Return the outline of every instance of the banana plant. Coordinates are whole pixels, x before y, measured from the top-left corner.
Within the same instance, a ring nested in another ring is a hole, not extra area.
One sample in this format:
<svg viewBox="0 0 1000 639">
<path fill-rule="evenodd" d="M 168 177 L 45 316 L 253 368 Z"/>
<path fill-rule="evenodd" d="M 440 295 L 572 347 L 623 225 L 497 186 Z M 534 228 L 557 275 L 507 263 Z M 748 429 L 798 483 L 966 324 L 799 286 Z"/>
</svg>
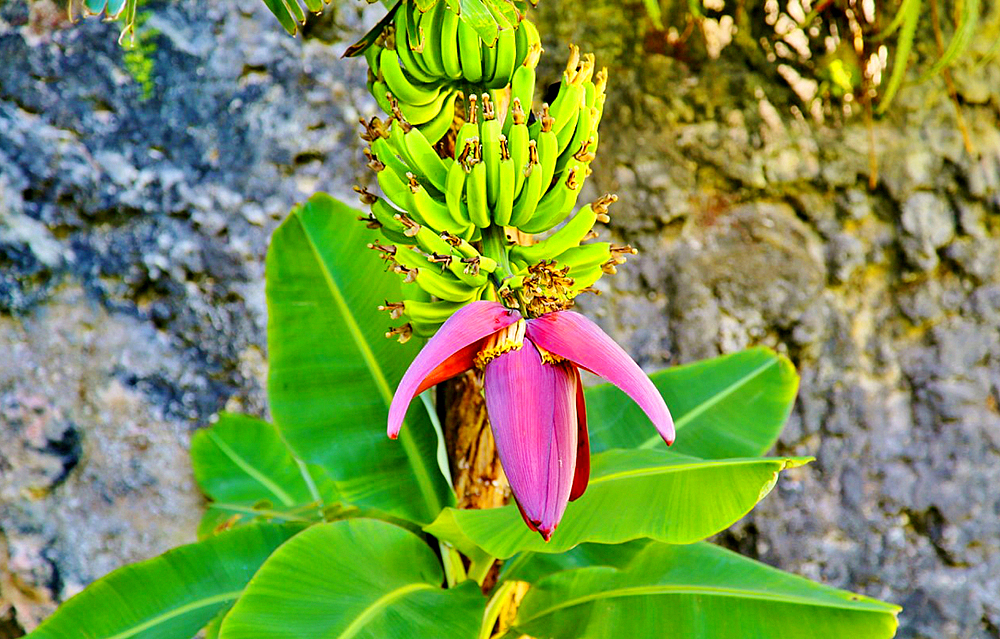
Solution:
<svg viewBox="0 0 1000 639">
<path fill-rule="evenodd" d="M 892 637 L 900 607 L 798 578 L 704 542 L 751 512 L 786 472 L 806 473 L 811 457 L 767 456 L 793 405 L 799 379 L 787 358 L 761 348 L 648 375 L 598 326 L 572 309 L 575 299 L 636 251 L 592 239 L 617 196 L 609 194 L 573 213 L 596 150 L 608 74 L 574 46 L 551 104 L 535 96 L 535 69 L 541 53 L 537 28 L 520 12 L 490 40 L 458 18 L 467 3 L 402 0 L 358 48 L 370 64 L 369 87 L 386 114 L 364 122 L 365 150 L 381 194 L 357 187 L 365 213 L 320 192 L 295 208 L 273 235 L 266 262 L 270 421 L 227 413 L 193 437 L 194 477 L 210 502 L 194 543 L 112 573 L 73 597 L 29 635 L 30 639 L 205 637 L 226 639 L 351 637 L 564 638 L 623 636 Z M 480 371 L 492 433 L 513 494 L 508 506 L 483 510 L 459 509 L 432 387 L 470 369 Z M 608 380 L 609 385 L 583 388 L 580 367 Z"/>
</svg>

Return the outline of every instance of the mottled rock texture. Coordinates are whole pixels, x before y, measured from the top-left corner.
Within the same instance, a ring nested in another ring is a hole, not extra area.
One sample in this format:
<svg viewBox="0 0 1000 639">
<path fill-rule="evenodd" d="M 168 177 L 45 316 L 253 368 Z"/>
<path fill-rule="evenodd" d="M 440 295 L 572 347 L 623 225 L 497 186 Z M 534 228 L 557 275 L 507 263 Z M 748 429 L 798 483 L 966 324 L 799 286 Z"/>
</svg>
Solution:
<svg viewBox="0 0 1000 639">
<path fill-rule="evenodd" d="M 583 306 L 651 370 L 764 343 L 789 354 L 803 375 L 800 399 L 776 452 L 815 455 L 817 463 L 789 473 L 770 497 L 720 541 L 789 571 L 904 604 L 900 637 L 1000 637 L 1000 110 L 1000 62 L 955 74 L 975 152 L 966 152 L 940 80 L 905 88 L 889 116 L 873 125 L 879 179 L 870 190 L 869 131 L 862 116 L 828 115 L 822 123 L 796 113 L 793 92 L 731 45 L 717 61 L 651 45 L 648 24 L 631 4 L 542 1 L 540 18 L 548 52 L 540 75 L 554 80 L 565 41 L 575 40 L 612 68 L 612 82 L 590 194 L 618 192 L 608 234 L 642 251 Z M 355 121 L 375 108 L 364 92 L 362 63 L 338 59 L 346 44 L 380 13 L 349 2 L 332 9 L 297 41 L 285 35 L 260 3 L 186 0 L 148 3 L 144 61 L 129 60 L 116 43 L 118 26 L 91 19 L 70 27 L 50 0 L 0 4 L 0 530 L 0 588 L 11 609 L 0 605 L 0 638 L 32 626 L 59 602 L 119 564 L 144 558 L 192 538 L 200 504 L 185 456 L 189 433 L 225 406 L 264 415 L 265 325 L 263 257 L 269 233 L 292 204 L 319 188 L 348 200 L 352 183 L 366 181 Z"/>
</svg>

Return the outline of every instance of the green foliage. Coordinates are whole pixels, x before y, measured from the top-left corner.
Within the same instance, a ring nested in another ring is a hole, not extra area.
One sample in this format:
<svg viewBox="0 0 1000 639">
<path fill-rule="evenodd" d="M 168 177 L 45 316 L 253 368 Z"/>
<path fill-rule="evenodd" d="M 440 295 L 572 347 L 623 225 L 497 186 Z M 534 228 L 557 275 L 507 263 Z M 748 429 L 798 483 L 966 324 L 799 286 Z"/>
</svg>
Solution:
<svg viewBox="0 0 1000 639">
<path fill-rule="evenodd" d="M 247 583 L 267 557 L 279 546 L 302 529 L 301 525 L 259 524 L 240 528 L 196 543 L 174 549 L 156 558 L 121 568 L 92 584 L 85 590 L 68 601 L 29 635 L 29 639 L 68 639 L 76 637 L 91 639 L 164 639 L 171 637 L 190 637 L 239 598 Z"/>
<path fill-rule="evenodd" d="M 209 536 L 219 529 L 232 527 L 262 517 L 275 521 L 317 522 L 326 506 L 339 501 L 335 485 L 321 468 L 296 460 L 273 425 L 248 416 L 222 413 L 216 425 L 195 433 L 191 445 L 192 465 L 199 487 L 212 500 L 199 526 L 199 538 Z"/>
<path fill-rule="evenodd" d="M 582 497 L 568 506 L 562 523 L 550 542 L 546 542 L 525 527 L 514 505 L 492 510 L 469 510 L 445 509 L 426 531 L 453 544 L 468 555 L 481 549 L 490 555 L 505 559 L 525 550 L 552 553 L 563 552 L 582 542 L 620 543 L 642 537 L 683 544 L 701 540 L 724 529 L 748 513 L 775 485 L 780 471 L 807 463 L 812 458 L 779 458 L 703 460 L 662 451 L 613 450 L 593 456 L 590 485 Z"/>
<path fill-rule="evenodd" d="M 425 406 L 412 408 L 404 431 L 414 439 L 391 443 L 384 435 L 388 397 L 417 347 L 385 341 L 374 308 L 380 300 L 400 295 L 395 279 L 383 277 L 377 255 L 363 249 L 368 231 L 354 220 L 358 212 L 323 194 L 298 207 L 274 233 L 267 260 L 268 334 L 271 362 L 269 392 L 275 424 L 228 413 L 192 439 L 192 458 L 196 480 L 212 501 L 200 527 L 201 542 L 111 574 L 62 607 L 31 638 L 87 636 L 103 638 L 189 636 L 205 625 L 207 637 L 489 637 L 496 614 L 495 602 L 482 628 L 486 603 L 474 581 L 468 581 L 451 543 L 474 561 L 469 570 L 482 576 L 496 557 L 512 557 L 501 579 L 531 582 L 514 627 L 537 637 L 605 637 L 612 626 L 623 636 L 735 636 L 796 636 L 805 627 L 818 636 L 886 637 L 895 629 L 896 607 L 826 588 L 697 542 L 737 521 L 773 488 L 781 470 L 804 464 L 808 458 L 758 458 L 771 446 L 793 402 L 798 379 L 787 360 L 763 348 L 657 373 L 652 377 L 677 414 L 679 451 L 643 448 L 651 435 L 645 416 L 607 386 L 589 390 L 595 447 L 610 448 L 594 456 L 589 490 L 568 508 L 563 522 L 549 544 L 527 530 L 513 506 L 485 511 L 456 511 L 445 475 L 437 467 L 438 442 Z"/>
<path fill-rule="evenodd" d="M 424 409 L 413 407 L 396 443 L 386 438 L 387 410 L 395 387 L 419 346 L 415 340 L 401 346 L 385 338 L 385 318 L 376 311 L 379 302 L 402 297 L 397 279 L 383 276 L 384 266 L 375 253 L 366 248 L 373 234 L 356 221 L 359 212 L 321 193 L 295 209 L 274 234 L 266 262 L 267 279 L 269 368 L 268 391 L 272 413 L 283 438 L 300 459 L 325 468 L 342 498 L 354 504 L 380 509 L 417 522 L 431 522 L 443 506 L 453 503 L 453 493 L 436 465 L 437 437 Z"/>
<path fill-rule="evenodd" d="M 141 98 L 144 102 L 152 97 L 155 86 L 155 62 L 153 56 L 157 49 L 156 38 L 159 34 L 159 30 L 151 29 L 144 29 L 143 26 L 148 18 L 149 12 L 143 12 L 134 19 L 134 23 L 125 28 L 132 34 L 123 55 L 123 62 L 128 73 L 139 86 L 141 90 Z"/>
<path fill-rule="evenodd" d="M 790 413 L 798 387 L 798 377 L 790 361 L 766 348 L 759 347 L 738 353 L 665 370 L 651 375 L 652 380 L 665 399 L 674 417 L 677 439 L 670 451 L 707 459 L 756 456 L 766 453 L 775 442 Z M 611 448 L 663 448 L 662 439 L 651 428 L 641 410 L 620 390 L 609 383 L 586 390 L 589 427 L 593 451 Z"/>
<path fill-rule="evenodd" d="M 439 559 L 423 540 L 406 530 L 375 520 L 357 519 L 316 525 L 281 547 L 261 568 L 222 625 L 220 639 L 269 639 L 275 637 L 314 639 L 333 637 L 406 638 L 475 637 L 486 603 L 477 586 L 469 580 L 457 588 L 441 589 L 444 577 Z"/>
<path fill-rule="evenodd" d="M 557 571 L 536 580 L 519 608 L 513 628 L 538 639 L 602 639 L 613 635 L 641 639 L 663 637 L 665 628 L 677 637 L 753 637 L 757 639 L 792 639 L 889 638 L 895 633 L 900 607 L 821 585 L 780 571 L 709 544 L 676 545 L 638 541 L 623 561 Z"/>
</svg>

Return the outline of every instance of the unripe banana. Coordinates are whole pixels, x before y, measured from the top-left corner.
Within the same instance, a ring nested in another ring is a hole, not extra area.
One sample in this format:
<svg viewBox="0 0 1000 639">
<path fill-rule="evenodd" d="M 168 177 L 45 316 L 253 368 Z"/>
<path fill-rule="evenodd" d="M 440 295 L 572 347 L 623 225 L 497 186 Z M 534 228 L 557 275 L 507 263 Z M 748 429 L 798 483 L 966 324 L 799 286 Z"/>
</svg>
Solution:
<svg viewBox="0 0 1000 639">
<path fill-rule="evenodd" d="M 499 187 L 500 153 L 500 146 L 499 137 L 501 133 L 501 126 L 496 117 L 495 106 L 487 93 L 482 94 L 483 120 L 480 125 L 480 138 L 482 146 L 482 158 L 486 166 L 488 206 L 492 209 L 496 204 Z"/>
<path fill-rule="evenodd" d="M 514 168 L 514 198 L 520 194 L 524 181 L 527 168 L 529 135 L 525 115 L 522 109 L 520 100 L 516 97 L 513 101 L 510 119 L 512 123 L 507 134 L 510 153 Z"/>
<path fill-rule="evenodd" d="M 486 84 L 489 89 L 500 89 L 506 87 L 510 82 L 516 65 L 517 53 L 515 33 L 515 29 L 513 27 L 500 30 L 492 51 L 493 70 Z M 487 69 L 484 68 L 484 76 Z"/>
<path fill-rule="evenodd" d="M 437 2 L 432 9 L 418 16 L 418 28 L 423 30 L 424 49 L 421 57 L 430 74 L 442 81 L 447 75 L 443 64 L 440 45 L 441 37 L 441 28 L 446 10 L 444 2 Z"/>
<path fill-rule="evenodd" d="M 465 20 L 460 20 L 458 31 L 458 39 L 460 59 L 462 67 L 463 76 L 467 82 L 474 84 L 481 83 L 483 76 L 482 41 L 472 27 L 467 24 Z"/>
<path fill-rule="evenodd" d="M 440 42 L 442 63 L 448 78 L 459 81 L 463 76 L 462 68 L 458 48 L 458 32 L 460 19 L 457 13 L 446 8 L 440 32 Z M 447 4 L 442 0 L 441 5 Z"/>
<path fill-rule="evenodd" d="M 369 84 L 369 91 L 376 101 L 380 109 L 385 113 L 391 113 L 391 105 L 388 96 L 390 92 L 386 84 L 382 81 L 377 80 Z"/>
<path fill-rule="evenodd" d="M 422 34 L 416 19 L 415 2 L 409 1 L 404 3 L 396 13 L 396 38 L 397 52 L 404 61 L 404 65 L 411 62 L 417 70 L 414 76 L 422 75 L 428 82 L 432 82 L 439 78 L 430 72 L 421 58 L 424 47 L 424 42 L 422 38 Z M 404 55 L 401 50 L 404 46 L 408 54 Z"/>
<path fill-rule="evenodd" d="M 406 76 L 395 51 L 386 48 L 381 50 L 380 59 L 380 69 L 385 82 L 392 94 L 400 101 L 416 106 L 430 104 L 438 98 L 441 92 L 441 85 L 417 83 Z"/>
<path fill-rule="evenodd" d="M 559 156 L 558 142 L 555 133 L 552 129 L 554 121 L 549 114 L 547 105 L 543 105 L 542 115 L 539 119 L 540 129 L 536 137 L 538 154 L 542 176 L 543 192 L 549 187 L 554 176 L 555 165 Z"/>
<path fill-rule="evenodd" d="M 401 19 L 401 14 L 405 14 L 405 11 L 401 9 L 396 13 L 396 24 L 393 31 L 395 35 L 392 39 L 395 45 L 394 49 L 406 73 L 416 81 L 424 83 L 433 83 L 437 79 L 427 73 L 417 61 L 408 41 L 406 28 Z"/>
<path fill-rule="evenodd" d="M 530 246 L 516 246 L 511 249 L 510 258 L 530 264 L 549 259 L 553 259 L 563 252 L 581 243 L 589 233 L 597 221 L 608 222 L 607 207 L 618 199 L 616 195 L 608 194 L 589 205 L 584 207 L 562 227 L 546 239 Z"/>
<path fill-rule="evenodd" d="M 383 170 L 378 172 L 376 177 L 379 185 L 386 197 L 397 207 L 405 211 L 412 211 L 412 196 L 407 181 L 387 166 Z"/>
<path fill-rule="evenodd" d="M 435 229 L 448 229 L 452 223 L 451 215 L 446 205 L 430 195 L 426 188 L 416 180 L 415 176 L 408 174 L 412 205 L 411 213 L 425 225 Z M 437 237 L 436 233 L 431 232 L 432 236 Z"/>
<path fill-rule="evenodd" d="M 465 143 L 461 150 L 456 152 L 456 158 L 450 165 L 448 171 L 445 190 L 446 204 L 455 223 L 454 229 L 457 231 L 466 229 L 471 223 L 467 206 L 463 201 L 462 197 L 465 190 L 465 184 L 469 171 L 467 167 L 468 160 L 475 153 L 475 146 L 478 142 L 478 138 L 473 138 Z"/>
<path fill-rule="evenodd" d="M 412 244 L 416 241 L 406 234 L 406 229 L 395 216 L 402 213 L 393 207 L 383 198 L 379 198 L 361 188 L 355 187 L 361 196 L 362 201 L 370 205 L 371 213 L 382 233 L 386 238 L 393 242 L 405 244 Z"/>
<path fill-rule="evenodd" d="M 578 294 L 584 290 L 590 287 L 605 274 L 601 265 L 579 269 L 571 269 L 568 276 L 574 281 L 570 288 L 574 295 Z"/>
<path fill-rule="evenodd" d="M 530 221 L 536 209 L 544 188 L 543 183 L 543 175 L 540 164 L 535 140 L 530 140 L 527 166 L 524 171 L 525 175 L 523 186 L 513 206 L 512 215 L 509 224 L 514 227 L 521 228 Z"/>
<path fill-rule="evenodd" d="M 429 122 L 441 113 L 442 109 L 446 108 L 446 102 L 455 98 L 455 94 L 454 90 L 442 90 L 436 98 L 428 104 L 418 105 L 401 102 L 399 104 L 399 109 L 410 124 L 419 125 Z"/>
<path fill-rule="evenodd" d="M 399 265 L 396 270 L 405 276 L 405 281 L 414 282 L 429 293 L 441 299 L 454 302 L 463 302 L 470 301 L 476 297 L 478 290 L 461 282 L 450 272 L 442 272 L 440 267 L 432 263 L 424 256 L 408 247 L 399 246 L 396 252 L 395 259 Z"/>
<path fill-rule="evenodd" d="M 515 187 L 515 165 L 511 157 L 506 136 L 501 133 L 499 137 L 500 147 L 500 157 L 498 187 L 495 206 L 493 210 L 493 222 L 500 226 L 508 226 L 512 215 Z"/>
<path fill-rule="evenodd" d="M 596 114 L 596 108 L 584 108 L 580 114 L 573 136 L 559 156 L 554 170 L 557 175 L 564 169 L 573 156 L 583 151 L 586 152 L 583 148 L 584 143 L 591 138 L 594 130 L 593 125 Z"/>
<path fill-rule="evenodd" d="M 452 90 L 447 97 L 441 110 L 436 117 L 425 123 L 417 126 L 429 141 L 437 142 L 450 130 L 454 121 L 455 113 L 455 105 L 458 95 L 457 91 Z"/>
<path fill-rule="evenodd" d="M 461 150 L 465 148 L 467 140 L 471 138 L 479 139 L 478 110 L 477 98 L 475 94 L 470 94 L 466 99 L 465 112 L 466 120 L 460 127 L 456 135 L 455 148 L 456 157 L 460 154 Z"/>
<path fill-rule="evenodd" d="M 527 62 L 517 68 L 514 72 L 511 81 L 511 98 L 509 110 L 507 117 L 504 122 L 504 133 L 507 135 L 514 122 L 513 113 L 515 102 L 519 104 L 522 110 L 526 109 L 530 111 L 534 91 L 536 75 L 534 66 L 528 66 Z M 540 51 L 539 47 L 536 51 Z"/>
<path fill-rule="evenodd" d="M 517 65 L 525 64 L 529 54 L 533 48 L 538 47 L 538 53 L 535 56 L 531 66 L 537 66 L 538 58 L 541 52 L 541 45 L 540 36 L 536 27 L 533 23 L 525 18 L 522 18 L 518 25 L 516 36 L 516 47 Z"/>
<path fill-rule="evenodd" d="M 487 228 L 490 224 L 487 190 L 487 169 L 486 164 L 482 159 L 482 143 L 477 146 L 476 156 L 473 160 L 465 183 L 466 189 L 466 198 L 470 219 L 478 228 Z"/>
<path fill-rule="evenodd" d="M 428 302 L 412 301 L 408 300 L 399 304 L 400 310 L 400 315 L 405 315 L 412 320 L 429 323 L 442 323 L 448 319 L 455 312 L 463 307 L 464 303 L 437 301 Z"/>
<path fill-rule="evenodd" d="M 411 127 L 403 133 L 403 141 L 405 146 L 407 157 L 411 164 L 412 169 L 421 174 L 439 191 L 444 192 L 446 183 L 448 169 L 444 161 L 440 158 L 427 137 L 416 127 Z"/>
<path fill-rule="evenodd" d="M 584 180 L 583 174 L 587 169 L 581 166 L 574 159 L 574 164 L 566 170 L 567 178 L 556 181 L 541 199 L 530 221 L 521 227 L 526 233 L 539 233 L 550 229 L 559 223 L 574 207 Z"/>
<path fill-rule="evenodd" d="M 592 267 L 598 267 L 612 259 L 611 244 L 607 242 L 598 242 L 569 248 L 554 258 L 558 265 L 570 267 L 571 271 L 575 269 L 586 269 Z"/>
</svg>

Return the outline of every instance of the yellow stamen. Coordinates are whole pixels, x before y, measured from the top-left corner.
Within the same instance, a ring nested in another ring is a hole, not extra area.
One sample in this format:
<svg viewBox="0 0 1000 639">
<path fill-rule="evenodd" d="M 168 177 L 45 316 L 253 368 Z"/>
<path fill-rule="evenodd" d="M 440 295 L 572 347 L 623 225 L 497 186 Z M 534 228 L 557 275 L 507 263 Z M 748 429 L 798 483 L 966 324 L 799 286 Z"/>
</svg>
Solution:
<svg viewBox="0 0 1000 639">
<path fill-rule="evenodd" d="M 480 352 L 475 356 L 474 363 L 481 371 L 492 360 L 505 353 L 522 348 L 526 329 L 526 322 L 522 319 L 507 327 L 489 336 Z"/>
</svg>

